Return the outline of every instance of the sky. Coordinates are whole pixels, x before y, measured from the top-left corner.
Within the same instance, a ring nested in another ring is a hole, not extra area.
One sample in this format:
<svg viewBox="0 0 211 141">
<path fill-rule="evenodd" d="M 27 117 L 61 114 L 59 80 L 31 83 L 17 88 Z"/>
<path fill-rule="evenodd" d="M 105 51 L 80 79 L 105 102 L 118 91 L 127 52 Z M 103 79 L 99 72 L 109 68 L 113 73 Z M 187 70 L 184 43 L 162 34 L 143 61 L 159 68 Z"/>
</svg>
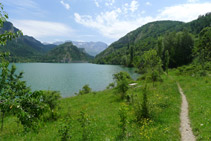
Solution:
<svg viewBox="0 0 211 141">
<path fill-rule="evenodd" d="M 101 41 L 110 44 L 127 34 L 129 32 L 147 23 L 159 20 L 174 20 L 178 21 L 189 22 L 195 19 L 199 16 L 211 11 L 211 0 L 0 0 L 0 1 L 4 6 L 4 11 L 8 12 L 10 22 L 11 22 L 26 35 L 32 36 L 41 42 L 50 43 L 69 40 L 76 41 Z"/>
</svg>

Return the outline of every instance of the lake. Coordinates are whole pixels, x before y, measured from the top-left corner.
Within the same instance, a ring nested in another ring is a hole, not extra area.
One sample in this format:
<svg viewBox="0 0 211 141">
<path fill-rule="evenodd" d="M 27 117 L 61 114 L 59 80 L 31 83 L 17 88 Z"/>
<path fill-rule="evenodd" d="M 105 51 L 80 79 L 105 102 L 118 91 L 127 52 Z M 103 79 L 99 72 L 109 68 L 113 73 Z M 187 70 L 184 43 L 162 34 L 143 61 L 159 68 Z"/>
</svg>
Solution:
<svg viewBox="0 0 211 141">
<path fill-rule="evenodd" d="M 114 65 L 102 65 L 86 63 L 72 63 L 68 64 L 54 63 L 16 63 L 17 71 L 17 72 L 24 71 L 24 76 L 23 80 L 25 80 L 26 81 L 28 86 L 30 86 L 33 91 L 36 90 L 53 90 L 60 91 L 62 96 L 65 97 L 74 96 L 74 93 L 79 91 L 84 85 L 89 84 L 93 91 L 98 91 L 106 89 L 106 88 L 109 84 L 109 83 L 113 82 L 113 77 L 112 75 L 121 71 L 125 71 L 129 73 L 133 79 L 137 78 L 138 74 L 134 73 L 134 68 L 127 68 L 122 66 Z"/>
</svg>

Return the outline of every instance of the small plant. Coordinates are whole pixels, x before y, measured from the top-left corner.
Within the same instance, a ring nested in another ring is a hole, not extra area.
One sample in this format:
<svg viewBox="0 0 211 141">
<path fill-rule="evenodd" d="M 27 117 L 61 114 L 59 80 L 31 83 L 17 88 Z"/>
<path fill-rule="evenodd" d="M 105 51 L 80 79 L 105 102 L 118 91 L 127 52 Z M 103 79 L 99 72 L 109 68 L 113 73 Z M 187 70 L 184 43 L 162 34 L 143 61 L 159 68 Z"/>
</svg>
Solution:
<svg viewBox="0 0 211 141">
<path fill-rule="evenodd" d="M 83 141 L 87 141 L 89 139 L 90 133 L 89 127 L 90 123 L 90 118 L 89 117 L 85 112 L 81 111 L 80 114 L 80 118 L 78 120 L 82 129 L 82 139 Z"/>
<path fill-rule="evenodd" d="M 61 135 L 61 141 L 64 141 L 71 140 L 72 136 L 70 130 L 72 126 L 72 119 L 69 117 L 68 116 L 65 122 L 62 122 L 61 128 L 60 128 L 58 132 L 59 134 L 60 137 Z"/>
<path fill-rule="evenodd" d="M 141 123 L 142 125 L 140 128 L 141 141 L 142 140 L 150 140 L 152 136 L 154 131 L 155 131 L 155 128 L 150 127 L 150 124 L 152 124 L 152 121 L 148 119 L 144 119 L 144 121 L 143 119 Z"/>
<path fill-rule="evenodd" d="M 147 103 L 148 105 L 147 94 L 147 86 L 145 86 L 145 88 L 143 90 L 143 98 L 142 109 L 141 114 L 142 118 L 148 119 L 149 117 L 149 113 Z"/>
<path fill-rule="evenodd" d="M 127 139 L 127 130 L 128 118 L 127 114 L 128 110 L 128 106 L 125 104 L 124 104 L 120 107 L 119 112 L 120 120 L 119 127 L 121 130 L 121 131 L 118 137 L 120 140 L 124 140 Z"/>
</svg>

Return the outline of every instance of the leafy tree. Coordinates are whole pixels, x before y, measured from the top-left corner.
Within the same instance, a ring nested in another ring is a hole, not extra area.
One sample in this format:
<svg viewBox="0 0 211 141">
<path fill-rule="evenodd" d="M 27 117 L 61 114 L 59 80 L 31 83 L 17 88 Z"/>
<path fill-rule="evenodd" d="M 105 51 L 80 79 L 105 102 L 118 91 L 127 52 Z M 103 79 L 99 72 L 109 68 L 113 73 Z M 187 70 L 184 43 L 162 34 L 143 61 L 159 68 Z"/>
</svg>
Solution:
<svg viewBox="0 0 211 141">
<path fill-rule="evenodd" d="M 113 75 L 113 77 L 117 84 L 117 88 L 116 86 L 117 91 L 121 94 L 121 98 L 124 99 L 126 97 L 126 93 L 129 88 L 129 80 L 131 80 L 131 78 L 129 74 L 125 72 L 120 72 L 118 73 Z"/>
<path fill-rule="evenodd" d="M 23 74 L 22 72 L 18 74 L 15 73 L 16 69 L 16 68 L 13 64 L 10 70 L 9 67 L 9 63 L 6 59 L 9 55 L 9 53 L 0 53 L 0 68 L 1 72 L 0 77 L 0 107 L 2 115 L 1 128 L 3 131 L 4 118 L 6 113 L 12 113 L 17 116 L 19 120 L 24 127 L 26 129 L 31 128 L 36 129 L 37 125 L 37 122 L 42 115 L 45 110 L 46 105 L 42 102 L 42 99 L 43 93 L 40 91 L 31 92 L 30 88 L 26 86 L 26 85 L 25 81 L 21 81 L 22 76 L 23 78 Z M 19 32 L 15 33 L 5 31 L 5 33 L 1 34 L 0 37 L 0 45 L 5 45 L 7 41 L 20 36 L 23 33 Z M 1 28 L 8 17 L 8 16 L 3 10 L 3 6 L 0 2 L 0 28 Z"/>
<path fill-rule="evenodd" d="M 18 84 L 20 84 L 19 79 L 22 75 L 22 73 L 21 73 L 18 75 L 14 75 L 15 67 L 13 66 L 10 71 L 9 68 L 9 62 L 5 59 L 8 55 L 9 57 L 9 53 L 0 53 L 0 68 L 1 72 L 0 77 L 0 108 L 2 113 L 1 130 L 3 130 L 4 119 L 5 113 L 9 112 L 15 104 L 14 98 L 15 98 L 16 91 L 12 91 L 17 87 L 18 87 Z M 6 44 L 7 40 L 10 40 L 19 36 L 20 34 L 21 36 L 21 32 L 15 33 L 14 33 L 6 31 L 4 33 L 0 35 L 0 45 L 2 46 Z M 4 12 L 3 7 L 3 6 L 0 2 L 0 28 L 2 28 L 3 24 L 8 18 L 8 16 L 6 12 Z"/>
<path fill-rule="evenodd" d="M 199 35 L 199 39 L 196 46 L 195 45 L 194 52 L 196 57 L 198 57 L 199 62 L 204 70 L 205 61 L 206 62 L 211 61 L 211 27 L 207 27 L 205 28 L 201 31 Z"/>
<path fill-rule="evenodd" d="M 163 53 L 164 58 L 162 58 L 164 65 L 165 63 L 165 54 L 167 49 L 169 53 L 169 67 L 173 68 L 176 67 L 188 64 L 189 63 L 192 61 L 192 53 L 194 42 L 192 37 L 188 32 L 187 30 L 183 30 L 185 31 L 181 32 L 175 33 L 177 32 L 168 33 L 164 36 L 163 40 L 163 44 L 164 48 L 162 55 Z"/>
<path fill-rule="evenodd" d="M 148 79 L 149 77 L 152 81 L 154 86 L 154 82 L 158 80 L 159 78 L 160 80 L 160 76 L 162 72 L 162 62 L 159 56 L 157 55 L 157 51 L 155 50 L 148 50 L 150 51 L 146 51 L 143 55 L 142 58 L 143 56 L 143 68 L 140 69 L 144 69 L 148 76 Z"/>
</svg>

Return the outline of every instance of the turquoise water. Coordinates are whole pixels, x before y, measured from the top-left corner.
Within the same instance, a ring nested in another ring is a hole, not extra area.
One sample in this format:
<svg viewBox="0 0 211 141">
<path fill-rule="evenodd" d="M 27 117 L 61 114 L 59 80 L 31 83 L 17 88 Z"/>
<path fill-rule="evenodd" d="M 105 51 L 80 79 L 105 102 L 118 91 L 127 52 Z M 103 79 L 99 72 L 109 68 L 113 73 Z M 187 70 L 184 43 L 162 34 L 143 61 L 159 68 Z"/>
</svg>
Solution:
<svg viewBox="0 0 211 141">
<path fill-rule="evenodd" d="M 24 71 L 24 76 L 23 80 L 25 80 L 26 81 L 28 86 L 30 86 L 33 91 L 36 90 L 53 90 L 60 91 L 63 97 L 74 96 L 74 93 L 79 91 L 85 84 L 89 84 L 89 86 L 93 89 L 91 90 L 97 91 L 105 89 L 108 85 L 109 83 L 113 82 L 113 78 L 112 75 L 116 73 L 121 71 L 125 71 L 129 73 L 134 80 L 138 76 L 135 72 L 134 74 L 134 69 L 115 65 L 101 65 L 86 63 L 59 64 L 57 63 L 16 63 L 17 71 L 17 72 Z"/>
</svg>

